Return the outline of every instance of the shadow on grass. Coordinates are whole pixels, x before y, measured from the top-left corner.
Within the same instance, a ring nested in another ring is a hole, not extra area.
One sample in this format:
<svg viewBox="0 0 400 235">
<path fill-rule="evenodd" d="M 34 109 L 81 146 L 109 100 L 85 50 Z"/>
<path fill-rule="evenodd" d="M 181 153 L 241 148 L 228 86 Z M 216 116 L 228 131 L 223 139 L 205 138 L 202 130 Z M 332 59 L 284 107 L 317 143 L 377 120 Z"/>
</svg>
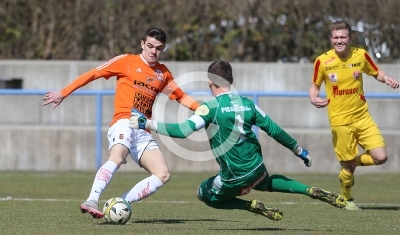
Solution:
<svg viewBox="0 0 400 235">
<path fill-rule="evenodd" d="M 133 225 L 137 223 L 146 224 L 179 224 L 187 222 L 197 221 L 202 222 L 215 222 L 220 221 L 227 222 L 227 220 L 204 219 L 202 219 L 186 220 L 171 219 L 167 219 L 163 220 L 136 220 L 128 223 L 124 225 Z M 213 231 L 211 230 L 220 231 L 293 231 L 314 232 L 321 232 L 321 230 L 303 229 L 289 229 L 283 228 L 265 227 L 261 227 L 259 228 L 250 228 L 224 229 L 215 229 L 209 228 L 208 230 Z M 100 224 L 102 225 L 109 226 L 122 226 L 119 224 L 111 224 L 104 222 Z M 332 232 L 332 230 L 326 230 L 323 232 Z M 235 221 L 230 221 L 233 222 Z"/>
<path fill-rule="evenodd" d="M 229 231 L 227 230 L 236 231 L 283 231 L 288 229 L 280 228 L 273 228 L 269 227 L 267 228 L 251 228 L 235 229 L 210 229 L 208 230 L 224 231 Z M 309 231 L 308 229 L 307 231 Z"/>
<path fill-rule="evenodd" d="M 384 210 L 393 211 L 400 210 L 400 207 L 398 206 L 360 206 L 361 209 L 366 210 Z"/>
<path fill-rule="evenodd" d="M 252 228 L 234 229 L 208 229 L 211 230 L 225 230 L 242 231 L 301 231 L 306 232 L 304 231 L 311 232 L 321 232 L 321 230 L 303 229 L 292 229 L 278 228 L 274 228 L 268 227 L 266 228 Z M 326 230 L 323 232 L 333 232 L 333 230 Z"/>
<path fill-rule="evenodd" d="M 177 219 L 165 219 L 155 220 L 151 219 L 153 220 L 135 220 L 130 223 L 137 223 L 145 224 L 149 223 L 154 224 L 160 223 L 158 224 L 179 224 L 189 222 L 194 222 L 192 221 L 199 222 L 215 222 L 222 221 L 226 222 L 226 220 L 207 219 L 192 219 L 194 220 L 187 219 L 183 220 Z"/>
</svg>

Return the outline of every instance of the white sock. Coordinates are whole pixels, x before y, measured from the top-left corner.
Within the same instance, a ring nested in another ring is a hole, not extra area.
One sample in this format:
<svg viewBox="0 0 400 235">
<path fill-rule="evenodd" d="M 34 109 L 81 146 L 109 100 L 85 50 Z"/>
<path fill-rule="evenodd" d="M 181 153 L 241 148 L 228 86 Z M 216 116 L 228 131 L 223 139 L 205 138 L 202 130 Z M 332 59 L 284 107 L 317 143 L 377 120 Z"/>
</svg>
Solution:
<svg viewBox="0 0 400 235">
<path fill-rule="evenodd" d="M 107 161 L 97 172 L 94 180 L 90 194 L 87 200 L 90 201 L 94 201 L 98 202 L 101 194 L 105 189 L 110 181 L 111 181 L 113 174 L 118 168 L 117 164 L 115 162 L 111 161 Z"/>
<path fill-rule="evenodd" d="M 124 198 L 128 203 L 131 203 L 139 201 L 151 195 L 156 192 L 158 188 L 159 188 L 164 185 L 163 184 L 160 179 L 156 176 L 152 175 L 148 177 L 137 183 L 132 189 L 120 197 Z"/>
</svg>

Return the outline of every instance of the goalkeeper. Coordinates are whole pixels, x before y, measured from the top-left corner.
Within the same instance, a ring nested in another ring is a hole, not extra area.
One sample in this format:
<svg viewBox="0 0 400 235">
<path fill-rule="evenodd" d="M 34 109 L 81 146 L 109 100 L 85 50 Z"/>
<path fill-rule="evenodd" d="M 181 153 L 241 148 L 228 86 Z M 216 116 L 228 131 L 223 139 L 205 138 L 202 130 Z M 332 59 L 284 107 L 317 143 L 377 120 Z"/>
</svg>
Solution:
<svg viewBox="0 0 400 235">
<path fill-rule="evenodd" d="M 210 145 L 217 162 L 220 166 L 220 172 L 216 175 L 211 177 L 200 184 L 197 191 L 197 197 L 211 207 L 219 209 L 238 209 L 247 210 L 259 214 L 276 221 L 282 219 L 283 212 L 276 208 L 267 206 L 262 202 L 257 200 L 247 201 L 236 197 L 247 194 L 252 190 L 300 194 L 326 202 L 341 209 L 345 206 L 344 198 L 339 194 L 327 191 L 317 187 L 311 187 L 281 175 L 269 175 L 263 161 L 260 144 L 255 134 L 252 130 L 253 125 L 258 126 L 276 141 L 290 150 L 303 161 L 306 166 L 310 168 L 312 161 L 307 150 L 299 146 L 297 141 L 290 136 L 276 124 L 255 104 L 249 99 L 230 92 L 231 85 L 233 81 L 231 65 L 227 61 L 217 60 L 208 67 L 209 86 L 215 98 L 202 104 L 188 120 L 181 124 L 173 123 L 168 124 L 146 119 L 144 115 L 136 110 L 132 110 L 130 121 L 130 127 L 134 129 L 145 129 L 158 132 L 163 135 L 179 138 L 184 138 L 204 127 L 208 136 Z"/>
</svg>

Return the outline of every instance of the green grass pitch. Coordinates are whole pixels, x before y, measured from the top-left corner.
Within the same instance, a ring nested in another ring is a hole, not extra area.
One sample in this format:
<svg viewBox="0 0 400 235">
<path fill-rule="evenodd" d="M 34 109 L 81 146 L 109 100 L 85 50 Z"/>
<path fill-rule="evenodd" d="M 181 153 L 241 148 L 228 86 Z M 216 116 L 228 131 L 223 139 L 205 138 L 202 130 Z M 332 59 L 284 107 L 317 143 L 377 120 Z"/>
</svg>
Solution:
<svg viewBox="0 0 400 235">
<path fill-rule="evenodd" d="M 273 221 L 246 211 L 213 209 L 198 201 L 195 195 L 198 184 L 215 173 L 212 172 L 190 173 L 172 172 L 171 180 L 155 194 L 141 202 L 132 204 L 133 215 L 126 225 L 114 225 L 106 224 L 104 219 L 94 219 L 80 212 L 79 206 L 88 196 L 95 172 L 65 172 L 59 173 L 27 172 L 0 172 L 0 234 L 27 234 L 31 235 L 64 234 L 94 234 L 98 235 L 119 234 L 169 234 L 173 235 L 204 234 L 308 234 L 400 234 L 400 174 L 364 174 L 356 175 L 356 184 L 353 189 L 353 195 L 363 211 L 345 211 L 302 195 L 261 192 L 253 191 L 242 199 L 259 199 L 268 205 L 278 207 L 284 214 L 282 221 Z M 136 183 L 148 175 L 143 172 L 117 172 L 101 198 L 100 209 L 108 198 L 119 196 Z M 312 186 L 318 186 L 331 191 L 339 191 L 339 184 L 337 175 L 311 174 L 286 175 L 291 178 Z"/>
</svg>

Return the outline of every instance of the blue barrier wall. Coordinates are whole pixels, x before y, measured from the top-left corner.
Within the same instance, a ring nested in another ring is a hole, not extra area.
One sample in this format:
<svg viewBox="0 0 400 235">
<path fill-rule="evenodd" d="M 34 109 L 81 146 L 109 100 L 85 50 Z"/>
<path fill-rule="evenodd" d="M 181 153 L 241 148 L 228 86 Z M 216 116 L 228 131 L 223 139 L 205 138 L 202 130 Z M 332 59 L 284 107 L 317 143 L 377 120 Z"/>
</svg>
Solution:
<svg viewBox="0 0 400 235">
<path fill-rule="evenodd" d="M 103 123 L 102 125 L 103 103 L 103 96 L 114 96 L 114 90 L 78 90 L 71 95 L 76 96 L 94 96 L 96 101 L 95 112 L 96 113 L 95 117 L 96 145 L 96 168 L 98 169 L 102 164 L 102 151 L 103 147 L 102 140 L 102 131 Z M 244 92 L 244 91 L 238 93 L 242 95 L 249 97 L 258 105 L 260 98 L 265 97 L 274 97 L 293 98 L 291 99 L 300 98 L 308 98 L 308 92 Z M 0 89 L 0 95 L 3 96 L 17 95 L 18 96 L 36 95 L 41 97 L 48 91 L 42 90 L 29 90 L 7 89 Z M 366 96 L 369 99 L 400 99 L 400 94 L 386 93 L 367 93 Z M 204 91 L 186 91 L 190 94 L 204 93 Z M 257 132 L 257 129 L 254 130 Z M 320 96 L 324 96 L 323 94 Z"/>
</svg>

